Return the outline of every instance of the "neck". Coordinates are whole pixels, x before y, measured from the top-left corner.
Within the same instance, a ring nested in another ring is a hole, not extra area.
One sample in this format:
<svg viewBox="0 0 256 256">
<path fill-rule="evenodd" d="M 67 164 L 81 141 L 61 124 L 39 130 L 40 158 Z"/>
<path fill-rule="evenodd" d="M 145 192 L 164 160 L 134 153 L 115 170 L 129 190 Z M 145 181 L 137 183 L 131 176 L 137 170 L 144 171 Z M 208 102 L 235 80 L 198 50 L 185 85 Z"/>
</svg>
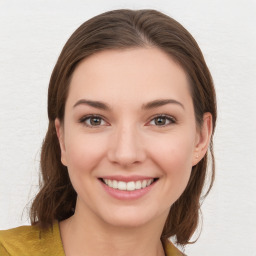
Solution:
<svg viewBox="0 0 256 256">
<path fill-rule="evenodd" d="M 163 216 L 159 219 L 144 225 L 135 227 L 122 227 L 109 225 L 102 221 L 101 219 L 86 215 L 83 214 L 77 209 L 75 214 L 68 219 L 60 223 L 60 227 L 61 235 L 66 256 L 73 255 L 88 255 L 93 256 L 104 255 L 126 256 L 130 255 L 137 256 L 145 255 L 150 256 L 160 256 L 164 255 L 164 252 L 160 238 L 164 223 L 167 216 Z"/>
</svg>

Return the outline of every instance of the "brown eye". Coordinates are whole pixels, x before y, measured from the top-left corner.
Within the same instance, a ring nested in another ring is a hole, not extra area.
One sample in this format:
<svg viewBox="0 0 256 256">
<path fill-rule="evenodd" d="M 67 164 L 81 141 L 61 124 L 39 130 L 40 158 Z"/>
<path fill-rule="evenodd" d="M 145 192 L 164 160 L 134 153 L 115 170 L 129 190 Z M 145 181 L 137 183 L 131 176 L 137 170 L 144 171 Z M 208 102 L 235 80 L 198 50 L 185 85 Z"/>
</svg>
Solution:
<svg viewBox="0 0 256 256">
<path fill-rule="evenodd" d="M 156 125 L 165 125 L 167 121 L 166 117 L 158 117 L 154 119 L 155 126 Z"/>
<path fill-rule="evenodd" d="M 90 125 L 95 126 L 97 126 L 101 124 L 102 120 L 101 118 L 97 117 L 90 117 L 92 118 L 88 118 L 90 119 L 88 120 L 90 124 Z"/>
<path fill-rule="evenodd" d="M 79 121 L 89 127 L 105 126 L 107 125 L 107 123 L 102 117 L 98 116 L 86 116 L 84 117 Z"/>
<path fill-rule="evenodd" d="M 159 116 L 157 116 L 151 120 L 149 124 L 151 125 L 158 126 L 165 126 L 169 125 L 173 123 L 175 123 L 175 119 L 169 116 L 161 115 Z"/>
</svg>

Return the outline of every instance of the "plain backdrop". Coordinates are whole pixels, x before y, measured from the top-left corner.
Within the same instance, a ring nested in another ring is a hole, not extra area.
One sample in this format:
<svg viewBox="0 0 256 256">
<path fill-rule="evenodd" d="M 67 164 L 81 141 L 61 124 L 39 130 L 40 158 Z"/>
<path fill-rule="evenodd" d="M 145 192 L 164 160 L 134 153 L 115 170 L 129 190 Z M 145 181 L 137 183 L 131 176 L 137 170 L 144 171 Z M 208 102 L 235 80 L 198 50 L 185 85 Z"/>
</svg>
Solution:
<svg viewBox="0 0 256 256">
<path fill-rule="evenodd" d="M 41 144 L 47 128 L 47 91 L 50 75 L 62 47 L 73 31 L 86 20 L 102 12 L 113 9 L 126 8 L 137 9 L 144 8 L 157 9 L 175 18 L 190 31 L 200 45 L 215 82 L 218 104 L 218 122 L 215 136 L 216 168 L 216 181 L 212 191 L 202 206 L 203 218 L 203 226 L 200 238 L 196 244 L 187 246 L 185 251 L 189 256 L 244 255 L 256 255 L 256 86 L 256 2 L 251 0 L 219 0 L 215 1 L 195 0 L 170 0 L 166 1 L 152 0 L 145 1 L 129 0 L 96 0 L 92 1 L 78 0 L 15 0 L 0 0 L 0 230 L 29 223 L 27 209 L 38 188 L 39 161 Z"/>
</svg>

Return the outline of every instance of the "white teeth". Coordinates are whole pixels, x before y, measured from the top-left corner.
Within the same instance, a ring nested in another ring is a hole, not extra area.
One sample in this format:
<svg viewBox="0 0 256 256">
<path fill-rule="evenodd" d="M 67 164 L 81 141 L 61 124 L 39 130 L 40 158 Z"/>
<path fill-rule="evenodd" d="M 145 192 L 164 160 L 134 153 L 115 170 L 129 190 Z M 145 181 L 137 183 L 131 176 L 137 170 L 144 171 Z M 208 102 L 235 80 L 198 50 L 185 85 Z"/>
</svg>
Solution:
<svg viewBox="0 0 256 256">
<path fill-rule="evenodd" d="M 127 182 L 114 180 L 107 179 L 103 179 L 105 184 L 112 188 L 125 191 L 132 191 L 144 188 L 152 184 L 154 180 L 153 179 L 149 179 L 138 181 L 131 181 Z"/>
<path fill-rule="evenodd" d="M 120 190 L 126 190 L 127 187 L 126 182 L 120 181 L 118 183 L 118 187 L 116 187 Z M 110 186 L 110 184 L 107 185 L 111 187 L 113 186 Z"/>
<path fill-rule="evenodd" d="M 116 189 L 118 188 L 118 182 L 115 180 L 113 180 L 112 185 L 113 188 Z"/>
<path fill-rule="evenodd" d="M 135 189 L 141 189 L 141 181 L 136 181 L 135 187 L 137 188 Z"/>
<path fill-rule="evenodd" d="M 135 190 L 135 182 L 131 181 L 133 182 L 128 182 L 126 187 L 128 191 L 131 191 Z"/>
<path fill-rule="evenodd" d="M 147 185 L 147 180 L 143 180 L 142 184 L 142 188 L 145 188 Z"/>
</svg>

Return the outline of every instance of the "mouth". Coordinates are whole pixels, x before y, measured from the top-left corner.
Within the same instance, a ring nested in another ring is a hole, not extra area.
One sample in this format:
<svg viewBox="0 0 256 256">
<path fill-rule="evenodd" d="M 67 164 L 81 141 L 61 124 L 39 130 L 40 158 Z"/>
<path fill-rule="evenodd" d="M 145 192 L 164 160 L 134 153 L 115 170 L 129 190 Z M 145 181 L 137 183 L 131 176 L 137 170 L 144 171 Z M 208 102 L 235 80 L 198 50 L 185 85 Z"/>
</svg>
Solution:
<svg viewBox="0 0 256 256">
<path fill-rule="evenodd" d="M 157 178 L 145 179 L 141 180 L 131 181 L 127 182 L 113 179 L 109 179 L 101 178 L 99 180 L 109 187 L 116 190 L 125 191 L 131 191 L 140 190 L 150 186 L 159 179 Z"/>
</svg>

